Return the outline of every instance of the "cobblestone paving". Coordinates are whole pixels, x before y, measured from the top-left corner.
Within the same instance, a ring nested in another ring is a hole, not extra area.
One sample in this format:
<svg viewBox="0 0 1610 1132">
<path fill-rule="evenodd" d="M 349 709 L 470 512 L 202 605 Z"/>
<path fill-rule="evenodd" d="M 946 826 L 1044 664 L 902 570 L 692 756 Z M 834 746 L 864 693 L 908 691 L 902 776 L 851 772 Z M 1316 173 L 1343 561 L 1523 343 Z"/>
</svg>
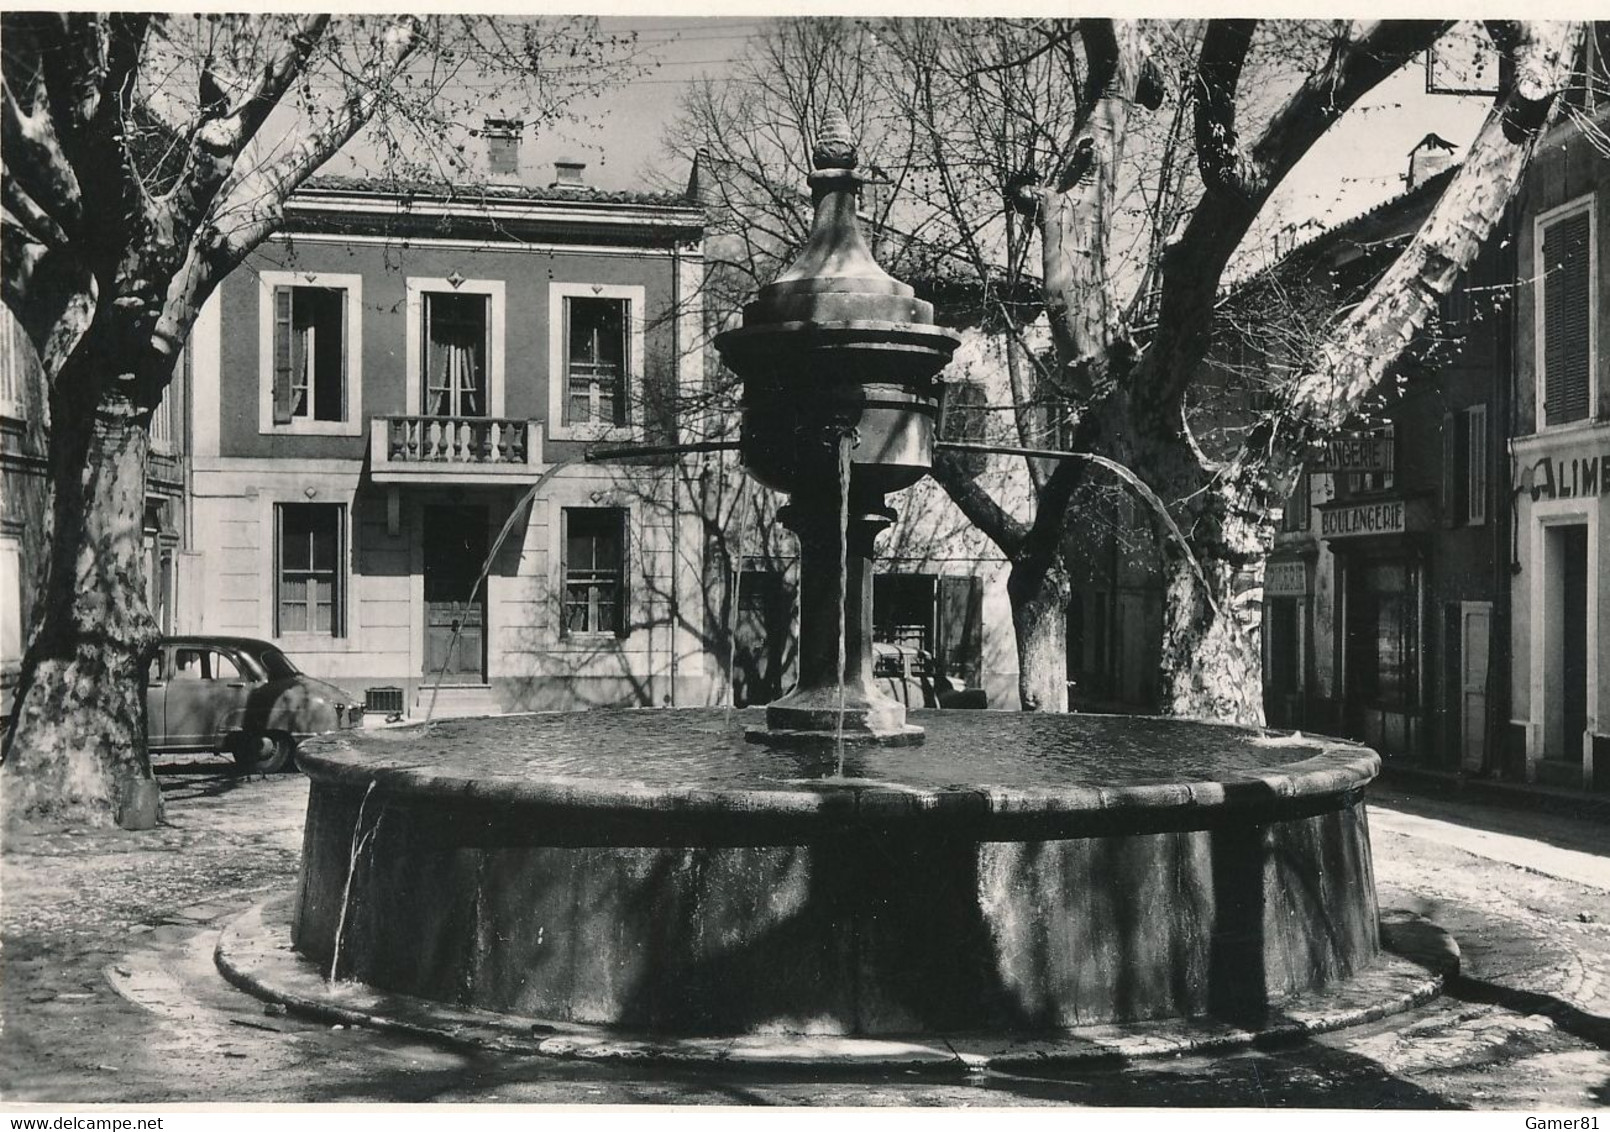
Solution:
<svg viewBox="0 0 1610 1132">
<path fill-rule="evenodd" d="M 471 1052 L 279 1016 L 223 983 L 210 961 L 218 925 L 265 895 L 294 885 L 307 783 L 298 775 L 241 779 L 227 762 L 200 761 L 163 768 L 169 823 L 151 834 L 35 829 L 9 837 L 3 862 L 4 983 L 0 988 L 0 1093 L 7 1101 L 91 1102 L 429 1101 L 527 1103 L 637 1102 L 710 1104 L 1268 1106 L 1585 1110 L 1610 1105 L 1610 863 L 1602 886 L 1549 876 L 1550 845 L 1602 855 L 1610 850 L 1610 826 L 1468 808 L 1462 820 L 1526 839 L 1517 865 L 1466 852 L 1427 832 L 1394 832 L 1390 807 L 1449 820 L 1449 810 L 1402 795 L 1381 796 L 1373 838 L 1382 905 L 1420 911 L 1455 933 L 1464 954 L 1464 973 L 1441 999 L 1413 1013 L 1285 1048 L 1085 1070 L 962 1075 L 901 1071 L 854 1074 L 601 1065 Z M 108 971 L 129 995 L 115 993 Z"/>
</svg>

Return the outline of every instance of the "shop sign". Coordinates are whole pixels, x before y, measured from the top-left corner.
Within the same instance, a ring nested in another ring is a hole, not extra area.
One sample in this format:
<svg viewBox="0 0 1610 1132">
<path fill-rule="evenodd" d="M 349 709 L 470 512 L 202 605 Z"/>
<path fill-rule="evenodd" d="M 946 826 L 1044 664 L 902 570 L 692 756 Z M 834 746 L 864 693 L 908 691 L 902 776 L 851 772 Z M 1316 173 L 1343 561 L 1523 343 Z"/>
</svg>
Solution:
<svg viewBox="0 0 1610 1132">
<path fill-rule="evenodd" d="M 1308 595 L 1308 564 L 1305 559 L 1291 560 L 1271 560 L 1266 563 L 1264 583 L 1265 597 L 1299 597 Z"/>
<path fill-rule="evenodd" d="M 1561 456 L 1541 458 L 1528 468 L 1520 469 L 1515 486 L 1516 490 L 1529 489 L 1531 500 L 1610 495 L 1610 450 L 1599 454 L 1592 455 L 1582 452 Z"/>
<path fill-rule="evenodd" d="M 1321 510 L 1321 537 L 1331 539 L 1406 533 L 1408 529 L 1408 508 L 1406 499 L 1394 499 L 1334 507 Z"/>
<path fill-rule="evenodd" d="M 1346 434 L 1334 437 L 1325 443 L 1319 461 L 1309 463 L 1308 470 L 1314 472 L 1352 473 L 1379 472 L 1390 472 L 1394 470 L 1395 447 L 1393 434 L 1389 432 L 1374 432 L 1361 434 Z"/>
</svg>

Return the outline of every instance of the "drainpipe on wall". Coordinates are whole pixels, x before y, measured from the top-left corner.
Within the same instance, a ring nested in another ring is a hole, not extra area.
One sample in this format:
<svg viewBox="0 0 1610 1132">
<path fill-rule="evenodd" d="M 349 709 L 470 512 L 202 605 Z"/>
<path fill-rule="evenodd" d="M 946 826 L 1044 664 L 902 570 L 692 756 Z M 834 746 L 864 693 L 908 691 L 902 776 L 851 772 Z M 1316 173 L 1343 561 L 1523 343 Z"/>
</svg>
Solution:
<svg viewBox="0 0 1610 1132">
<path fill-rule="evenodd" d="M 1518 200 L 1513 198 L 1507 203 L 1501 227 L 1502 243 L 1497 276 L 1511 287 L 1504 316 L 1495 320 L 1495 362 L 1498 369 L 1493 384 L 1497 404 L 1491 418 L 1504 430 L 1499 442 L 1490 446 L 1489 470 L 1503 477 L 1495 483 L 1495 499 L 1502 498 L 1508 505 L 1494 508 L 1492 559 L 1494 590 L 1494 614 L 1489 643 L 1487 764 L 1483 769 L 1489 776 L 1500 777 L 1508 759 L 1509 721 L 1513 715 L 1511 675 L 1512 667 L 1511 644 L 1512 581 L 1515 568 L 1510 552 L 1517 528 L 1513 457 L 1509 446 L 1517 428 L 1515 386 L 1517 371 L 1515 355 L 1518 273 Z"/>
</svg>

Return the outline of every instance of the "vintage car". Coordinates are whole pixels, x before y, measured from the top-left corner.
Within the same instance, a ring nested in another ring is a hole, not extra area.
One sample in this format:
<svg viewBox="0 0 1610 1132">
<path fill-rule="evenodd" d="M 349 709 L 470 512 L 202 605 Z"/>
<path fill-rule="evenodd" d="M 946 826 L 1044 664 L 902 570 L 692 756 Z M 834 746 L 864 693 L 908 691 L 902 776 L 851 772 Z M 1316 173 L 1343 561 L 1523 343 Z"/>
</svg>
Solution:
<svg viewBox="0 0 1610 1132">
<path fill-rule="evenodd" d="M 874 678 L 879 687 L 908 708 L 960 708 L 981 709 L 987 707 L 986 693 L 981 689 L 970 689 L 956 683 L 939 670 L 930 654 L 914 646 L 875 640 L 873 644 Z"/>
<path fill-rule="evenodd" d="M 260 640 L 234 637 L 190 636 L 163 638 L 148 660 L 146 682 L 148 748 L 153 752 L 226 752 L 245 768 L 271 774 L 293 766 L 297 744 L 313 735 L 362 725 L 362 703 L 334 685 L 306 676 L 278 647 Z"/>
</svg>

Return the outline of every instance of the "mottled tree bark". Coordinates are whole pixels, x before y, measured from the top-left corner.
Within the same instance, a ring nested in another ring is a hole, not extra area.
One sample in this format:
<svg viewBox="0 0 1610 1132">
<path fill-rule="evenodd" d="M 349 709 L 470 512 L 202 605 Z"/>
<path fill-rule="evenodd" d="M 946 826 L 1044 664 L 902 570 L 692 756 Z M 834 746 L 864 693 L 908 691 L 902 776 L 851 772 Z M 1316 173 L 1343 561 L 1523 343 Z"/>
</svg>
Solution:
<svg viewBox="0 0 1610 1132">
<path fill-rule="evenodd" d="M 19 700 L 14 706 L 4 772 L 7 818 L 41 817 L 98 824 L 141 824 L 130 810 L 140 782 L 152 779 L 146 743 L 142 656 L 159 636 L 147 606 L 142 547 L 146 462 L 150 443 L 144 421 L 132 412 L 110 407 L 94 412 L 57 412 L 50 443 L 53 536 L 40 620 L 22 666 Z M 72 370 L 115 364 L 99 351 L 80 347 L 62 376 L 99 387 L 103 382 Z"/>
<path fill-rule="evenodd" d="M 1067 666 L 1067 609 L 1072 593 L 1068 572 L 1059 554 L 1048 561 L 1015 561 L 1008 580 L 1019 667 L 1018 681 L 1021 707 L 1024 711 L 1066 712 L 1068 708 Z"/>
</svg>

